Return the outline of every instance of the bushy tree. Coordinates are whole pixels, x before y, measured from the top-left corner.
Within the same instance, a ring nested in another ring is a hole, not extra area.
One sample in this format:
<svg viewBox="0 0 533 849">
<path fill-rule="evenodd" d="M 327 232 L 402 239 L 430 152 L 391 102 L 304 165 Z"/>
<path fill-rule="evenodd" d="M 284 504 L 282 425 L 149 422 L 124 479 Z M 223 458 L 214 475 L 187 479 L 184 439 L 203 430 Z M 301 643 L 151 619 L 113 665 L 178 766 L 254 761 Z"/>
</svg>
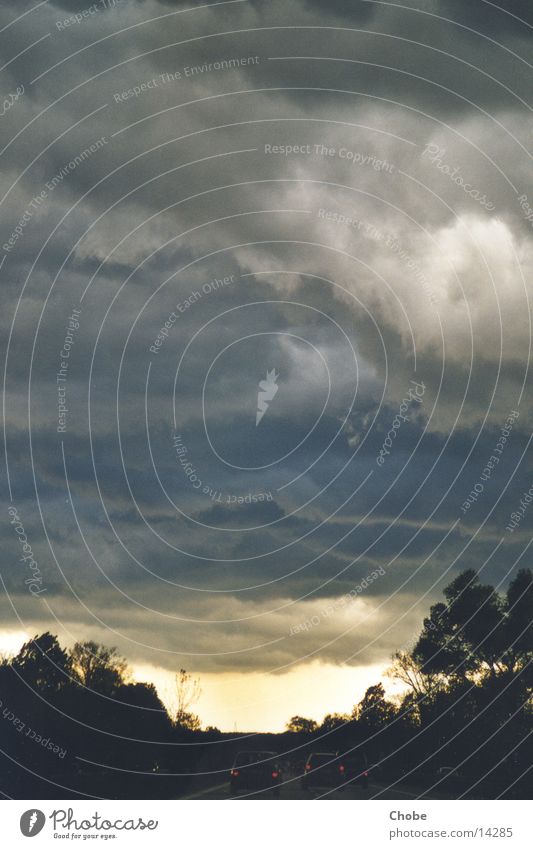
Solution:
<svg viewBox="0 0 533 849">
<path fill-rule="evenodd" d="M 381 729 L 388 725 L 394 717 L 396 712 L 395 707 L 392 702 L 388 701 L 385 696 L 384 688 L 381 682 L 368 688 L 362 700 L 354 709 L 353 716 L 359 721 L 360 725 L 372 731 Z"/>
<path fill-rule="evenodd" d="M 97 693 L 112 695 L 126 682 L 128 669 L 126 660 L 119 655 L 115 647 L 108 648 L 93 641 L 76 642 L 70 653 L 71 666 L 75 677 L 84 687 Z"/>
<path fill-rule="evenodd" d="M 315 732 L 319 726 L 315 720 L 295 715 L 287 722 L 286 727 L 289 732 L 296 733 L 309 734 Z"/>
<path fill-rule="evenodd" d="M 13 670 L 17 674 L 34 690 L 47 698 L 59 693 L 69 685 L 72 675 L 72 667 L 71 660 L 68 654 L 60 645 L 56 636 L 48 632 L 27 641 L 9 663 Z"/>
<path fill-rule="evenodd" d="M 336 729 L 344 727 L 351 719 L 348 714 L 330 713 L 325 716 L 319 728 L 321 733 L 330 733 Z"/>
<path fill-rule="evenodd" d="M 505 673 L 516 674 L 533 659 L 533 636 L 531 622 L 533 611 L 532 575 L 530 570 L 521 570 L 512 581 L 505 597 L 498 594 L 492 586 L 481 584 L 475 570 L 465 570 L 444 591 L 446 604 L 439 603 L 431 608 L 430 617 L 424 620 L 423 630 L 410 656 L 423 678 L 443 677 L 449 686 L 463 679 L 477 681 L 487 676 L 496 676 Z"/>
</svg>

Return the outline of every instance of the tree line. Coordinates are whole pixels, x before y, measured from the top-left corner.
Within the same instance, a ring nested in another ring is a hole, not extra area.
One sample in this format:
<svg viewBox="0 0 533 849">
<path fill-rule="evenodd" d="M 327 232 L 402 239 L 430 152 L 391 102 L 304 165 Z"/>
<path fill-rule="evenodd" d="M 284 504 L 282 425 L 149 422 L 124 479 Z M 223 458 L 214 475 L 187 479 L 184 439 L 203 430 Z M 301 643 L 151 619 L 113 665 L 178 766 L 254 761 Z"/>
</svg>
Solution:
<svg viewBox="0 0 533 849">
<path fill-rule="evenodd" d="M 412 782 L 433 783 L 441 767 L 451 767 L 456 773 L 456 787 L 492 794 L 499 788 L 510 795 L 523 793 L 526 787 L 531 787 L 533 758 L 533 577 L 530 569 L 520 569 L 503 595 L 492 586 L 482 583 L 474 570 L 465 570 L 444 589 L 444 601 L 433 605 L 411 650 L 396 651 L 386 675 L 404 685 L 404 693 L 396 699 L 387 699 L 382 682 L 371 686 L 349 715 L 328 714 L 321 723 L 299 716 L 292 717 L 286 727 L 290 733 L 316 740 L 335 739 L 341 748 L 364 746 L 378 775 L 409 778 Z"/>
<path fill-rule="evenodd" d="M 402 696 L 388 699 L 382 681 L 371 686 L 350 714 L 329 713 L 321 722 L 301 716 L 291 717 L 282 735 L 223 734 L 214 727 L 204 729 L 193 709 L 200 695 L 200 682 L 183 668 L 176 675 L 176 708 L 171 716 L 153 684 L 133 682 L 125 659 L 115 650 L 90 641 L 78 642 L 68 650 L 49 632 L 33 637 L 14 656 L 0 661 L 0 744 L 5 796 L 47 798 L 77 796 L 160 798 L 185 792 L 192 773 L 229 768 L 236 748 L 273 748 L 288 760 L 299 761 L 311 750 L 348 751 L 363 748 L 374 775 L 429 785 L 441 765 L 455 768 L 465 788 L 474 786 L 492 796 L 500 786 L 507 794 L 521 794 L 531 779 L 533 756 L 533 577 L 530 569 L 521 569 L 503 594 L 481 580 L 474 570 L 464 571 L 445 588 L 443 601 L 433 605 L 412 648 L 396 652 L 386 675 L 403 683 Z"/>
</svg>

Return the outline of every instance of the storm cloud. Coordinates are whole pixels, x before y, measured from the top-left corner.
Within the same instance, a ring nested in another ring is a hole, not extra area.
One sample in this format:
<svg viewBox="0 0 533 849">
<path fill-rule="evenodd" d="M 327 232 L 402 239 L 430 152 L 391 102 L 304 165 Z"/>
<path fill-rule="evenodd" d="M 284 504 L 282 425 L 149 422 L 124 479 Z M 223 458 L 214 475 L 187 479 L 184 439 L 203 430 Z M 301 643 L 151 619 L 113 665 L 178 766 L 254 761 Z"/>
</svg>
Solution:
<svg viewBox="0 0 533 849">
<path fill-rule="evenodd" d="M 130 660 L 173 670 L 181 665 L 204 672 L 282 672 L 301 664 L 387 665 L 391 651 L 415 638 L 423 613 L 460 569 L 474 566 L 491 582 L 506 584 L 523 562 L 533 510 L 515 532 L 505 527 L 531 482 L 530 376 L 533 191 L 527 183 L 531 170 L 530 4 L 418 0 L 414 3 L 232 2 L 213 4 L 122 0 L 118 3 L 1 4 L 0 35 L 4 40 L 0 267 L 5 368 L 6 497 L 2 530 L 3 630 L 61 629 L 66 641 L 89 635 L 118 646 Z M 15 509 L 42 576 L 39 595 L 28 591 L 29 570 L 9 508 Z M 381 568 L 349 604 L 341 600 Z"/>
</svg>

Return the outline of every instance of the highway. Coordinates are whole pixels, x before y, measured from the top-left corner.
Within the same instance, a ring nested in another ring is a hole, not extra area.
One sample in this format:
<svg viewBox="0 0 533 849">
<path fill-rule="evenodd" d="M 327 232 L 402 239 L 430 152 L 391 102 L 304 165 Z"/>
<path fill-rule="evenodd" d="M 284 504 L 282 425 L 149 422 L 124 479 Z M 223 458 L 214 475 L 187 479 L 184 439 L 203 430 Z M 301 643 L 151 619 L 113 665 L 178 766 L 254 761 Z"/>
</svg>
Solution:
<svg viewBox="0 0 533 849">
<path fill-rule="evenodd" d="M 388 800 L 394 800 L 417 799 L 424 790 L 413 786 L 398 784 L 392 787 L 381 783 L 372 783 L 366 791 L 352 785 L 341 790 L 324 787 L 311 789 L 306 791 L 301 788 L 300 778 L 286 781 L 281 787 L 279 800 L 304 800 L 317 799 L 348 800 L 370 800 L 374 798 Z M 275 799 L 271 790 L 242 792 L 236 796 L 232 795 L 229 782 L 220 782 L 211 786 L 196 790 L 183 797 L 185 799 L 223 800 L 246 799 Z M 423 799 L 436 799 L 455 798 L 451 795 L 428 792 Z"/>
</svg>

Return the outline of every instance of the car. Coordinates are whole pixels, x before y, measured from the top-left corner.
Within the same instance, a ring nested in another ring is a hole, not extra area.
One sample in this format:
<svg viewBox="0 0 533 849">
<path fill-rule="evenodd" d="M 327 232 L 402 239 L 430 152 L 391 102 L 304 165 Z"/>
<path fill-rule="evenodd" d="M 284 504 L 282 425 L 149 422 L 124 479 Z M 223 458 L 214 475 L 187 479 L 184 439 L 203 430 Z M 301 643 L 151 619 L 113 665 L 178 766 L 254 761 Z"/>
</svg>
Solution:
<svg viewBox="0 0 533 849">
<path fill-rule="evenodd" d="M 308 790 L 314 787 L 335 787 L 339 785 L 339 760 L 337 754 L 332 752 L 314 752 L 309 755 L 304 768 L 304 774 L 302 778 L 302 789 Z"/>
<path fill-rule="evenodd" d="M 275 796 L 279 798 L 282 775 L 277 753 L 269 751 L 242 751 L 237 754 L 232 768 L 230 772 L 230 785 L 232 794 L 248 790 L 271 790 Z"/>
<path fill-rule="evenodd" d="M 364 752 L 356 750 L 352 752 L 349 752 L 339 755 L 339 770 L 340 784 L 345 785 L 351 784 L 352 785 L 357 784 L 363 789 L 368 789 L 369 777 L 368 763 Z"/>
</svg>

